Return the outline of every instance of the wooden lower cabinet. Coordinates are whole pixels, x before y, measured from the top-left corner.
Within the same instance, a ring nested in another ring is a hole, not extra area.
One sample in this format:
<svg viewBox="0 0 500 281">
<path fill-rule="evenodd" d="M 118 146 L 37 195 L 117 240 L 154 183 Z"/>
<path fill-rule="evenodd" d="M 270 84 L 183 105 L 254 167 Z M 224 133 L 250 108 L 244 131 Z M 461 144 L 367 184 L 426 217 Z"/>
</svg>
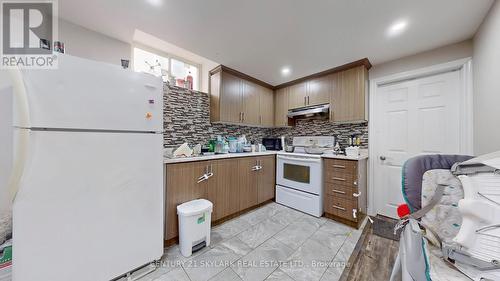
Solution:
<svg viewBox="0 0 500 281">
<path fill-rule="evenodd" d="M 238 159 L 229 159 L 225 160 L 221 160 L 213 161 L 213 171 L 214 177 L 208 181 L 208 200 L 212 202 L 214 206 L 212 217 L 212 221 L 215 221 L 235 213 L 239 211 L 240 206 L 239 201 L 240 192 L 239 187 L 238 164 Z"/>
<path fill-rule="evenodd" d="M 265 157 L 259 157 L 260 165 L 263 168 L 257 172 L 258 182 L 258 202 L 259 204 L 272 199 L 275 197 L 275 185 L 276 173 L 275 156 L 267 156 Z"/>
<path fill-rule="evenodd" d="M 258 181 L 256 168 L 258 164 L 257 157 L 246 157 L 240 159 L 238 163 L 239 187 L 240 192 L 239 195 L 239 200 L 240 210 L 246 209 L 258 204 L 258 192 L 257 185 Z"/>
<path fill-rule="evenodd" d="M 176 208 L 180 204 L 196 199 L 207 199 L 213 203 L 212 222 L 225 218 L 269 200 L 275 198 L 275 155 L 269 156 L 257 156 L 195 162 L 167 164 L 166 168 L 165 233 L 165 240 L 170 240 L 178 237 L 178 220 Z M 198 182 L 205 173 L 213 173 L 213 176 L 206 180 Z M 263 169 L 256 169 L 259 165 Z"/>
<path fill-rule="evenodd" d="M 355 227 L 359 227 L 366 214 L 367 210 L 367 160 L 365 159 L 356 161 L 352 160 L 326 159 L 324 160 L 324 211 L 326 216 Z"/>
<path fill-rule="evenodd" d="M 211 162 L 204 161 L 202 162 L 197 162 L 173 164 L 166 166 L 166 198 L 165 202 L 166 206 L 165 211 L 166 212 L 165 217 L 167 222 L 165 232 L 166 239 L 170 239 L 176 237 L 178 234 L 178 220 L 176 206 L 188 201 L 208 197 L 208 180 L 197 184 L 197 179 L 201 176 L 206 173 L 207 169 Z"/>
</svg>

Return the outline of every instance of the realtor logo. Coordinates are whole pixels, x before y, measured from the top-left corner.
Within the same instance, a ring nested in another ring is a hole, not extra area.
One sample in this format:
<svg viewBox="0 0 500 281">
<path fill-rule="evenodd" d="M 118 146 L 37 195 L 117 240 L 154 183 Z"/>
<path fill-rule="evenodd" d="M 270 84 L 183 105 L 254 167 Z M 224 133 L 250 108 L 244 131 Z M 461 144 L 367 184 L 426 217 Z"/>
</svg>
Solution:
<svg viewBox="0 0 500 281">
<path fill-rule="evenodd" d="M 1 31 L 2 33 L 1 68 L 29 68 L 48 69 L 56 67 L 56 61 L 57 57 L 53 54 L 51 47 L 55 39 L 56 13 L 56 3 L 53 1 L 1 1 L 2 26 Z"/>
</svg>

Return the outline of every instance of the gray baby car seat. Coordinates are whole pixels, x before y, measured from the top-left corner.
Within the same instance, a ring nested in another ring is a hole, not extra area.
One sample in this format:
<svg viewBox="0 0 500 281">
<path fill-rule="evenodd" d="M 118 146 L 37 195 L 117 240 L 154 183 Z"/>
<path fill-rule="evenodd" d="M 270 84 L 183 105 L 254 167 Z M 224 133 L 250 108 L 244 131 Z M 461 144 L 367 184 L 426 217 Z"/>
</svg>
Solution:
<svg viewBox="0 0 500 281">
<path fill-rule="evenodd" d="M 488 241 L 494 241 L 491 246 L 498 248 L 492 251 L 500 251 L 500 238 L 491 238 L 498 230 L 498 211 L 497 206 L 500 193 L 500 179 L 497 168 L 489 166 L 490 162 L 483 160 L 488 159 L 500 159 L 500 153 L 473 159 L 469 156 L 455 155 L 427 155 L 415 157 L 408 160 L 403 167 L 402 191 L 406 204 L 397 209 L 401 219 L 394 231 L 402 229 L 400 236 L 400 247 L 390 280 L 438 280 L 436 273 L 431 275 L 430 253 L 428 247 L 429 242 L 442 250 L 439 256 L 464 274 L 460 274 L 462 281 L 470 278 L 476 280 L 497 280 L 500 276 L 500 269 L 496 258 L 498 254 L 485 254 L 481 245 Z M 442 183 L 438 181 L 433 185 L 426 182 L 423 194 L 423 176 L 429 177 L 435 170 L 448 175 L 440 178 L 448 179 Z M 477 212 L 469 210 L 472 201 L 475 209 L 480 205 L 488 219 L 478 218 Z M 485 177 L 491 186 L 488 194 L 484 192 L 485 181 L 477 180 Z M 455 229 L 446 229 L 447 224 L 451 225 L 450 220 L 453 215 L 458 218 L 453 224 Z M 488 235 L 487 239 L 472 237 L 471 232 L 478 235 Z M 486 200 L 479 205 L 473 200 L 478 198 Z M 482 206 L 492 204 L 490 209 Z M 456 280 L 452 276 L 448 280 Z"/>
</svg>

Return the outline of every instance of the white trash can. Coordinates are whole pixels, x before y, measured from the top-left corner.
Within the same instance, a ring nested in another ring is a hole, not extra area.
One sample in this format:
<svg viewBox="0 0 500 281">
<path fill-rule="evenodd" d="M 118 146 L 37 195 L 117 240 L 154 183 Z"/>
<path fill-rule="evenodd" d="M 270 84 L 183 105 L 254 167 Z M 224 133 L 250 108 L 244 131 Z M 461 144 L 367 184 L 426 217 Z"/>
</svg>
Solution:
<svg viewBox="0 0 500 281">
<path fill-rule="evenodd" d="M 177 206 L 177 211 L 179 222 L 179 243 L 181 254 L 186 257 L 191 256 L 192 252 L 204 247 L 210 245 L 211 212 L 212 214 L 213 205 L 210 201 L 203 199 L 196 199 Z"/>
</svg>

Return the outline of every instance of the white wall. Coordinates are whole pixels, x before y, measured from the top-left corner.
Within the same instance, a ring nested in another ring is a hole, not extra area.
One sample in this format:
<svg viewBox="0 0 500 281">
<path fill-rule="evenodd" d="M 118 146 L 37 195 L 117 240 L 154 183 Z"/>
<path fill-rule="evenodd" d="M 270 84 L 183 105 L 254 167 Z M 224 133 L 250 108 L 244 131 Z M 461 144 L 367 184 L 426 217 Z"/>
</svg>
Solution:
<svg viewBox="0 0 500 281">
<path fill-rule="evenodd" d="M 12 92 L 6 71 L 0 71 L 0 147 L 1 145 L 0 154 L 0 212 L 10 209 L 9 195 L 8 192 L 7 185 L 10 175 L 12 166 L 13 148 L 12 125 Z"/>
<path fill-rule="evenodd" d="M 72 23 L 60 18 L 58 25 L 59 25 L 59 40 L 65 43 L 65 52 L 68 54 L 98 61 L 121 65 L 121 59 L 131 59 L 132 53 L 132 44 L 118 40 L 103 34 Z M 180 58 L 191 62 L 200 66 L 201 75 L 200 80 L 201 80 L 200 89 L 203 92 L 208 92 L 209 71 L 220 64 L 172 44 L 155 37 L 139 30 L 136 30 L 132 38 L 130 38 L 130 42 L 136 42 L 148 47 Z"/>
<path fill-rule="evenodd" d="M 475 152 L 477 155 L 500 150 L 500 2 L 496 1 L 474 38 L 474 110 L 474 140 Z"/>
<path fill-rule="evenodd" d="M 110 37 L 64 20 L 60 19 L 58 24 L 59 26 L 59 31 L 58 33 L 59 41 L 64 42 L 65 46 L 65 53 L 76 56 L 109 63 L 121 65 L 121 59 L 130 59 L 131 55 L 131 45 L 127 43 Z"/>
<path fill-rule="evenodd" d="M 431 66 L 473 56 L 473 48 L 472 39 L 458 43 L 445 46 L 435 49 L 399 59 L 373 66 L 369 72 L 369 78 L 374 79 L 394 74 L 408 71 Z"/>
</svg>

